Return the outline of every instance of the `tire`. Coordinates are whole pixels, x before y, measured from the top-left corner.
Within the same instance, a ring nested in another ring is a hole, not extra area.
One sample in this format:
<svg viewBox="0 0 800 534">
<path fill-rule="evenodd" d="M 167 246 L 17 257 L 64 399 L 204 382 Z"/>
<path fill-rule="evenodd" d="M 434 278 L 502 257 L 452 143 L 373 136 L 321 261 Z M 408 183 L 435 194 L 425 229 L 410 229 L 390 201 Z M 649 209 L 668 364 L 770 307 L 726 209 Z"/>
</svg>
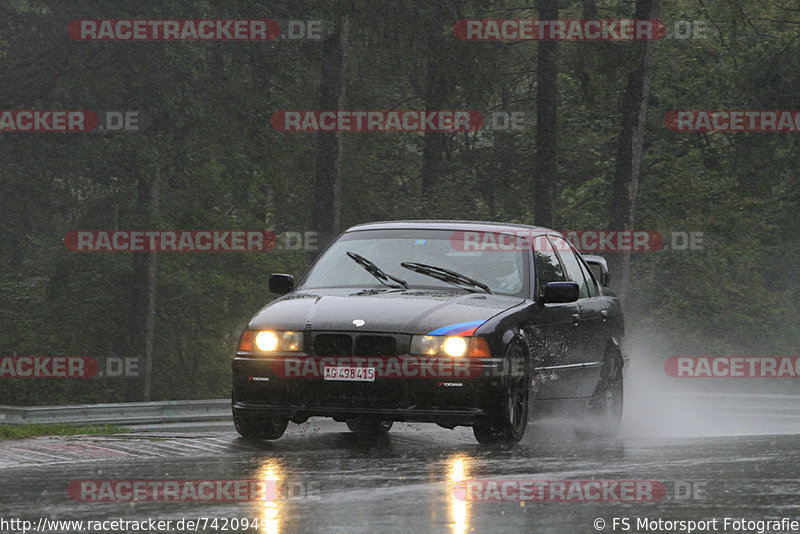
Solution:
<svg viewBox="0 0 800 534">
<path fill-rule="evenodd" d="M 502 442 L 516 443 L 521 440 L 526 430 L 528 417 L 530 388 L 530 371 L 526 352 L 522 346 L 515 343 L 510 346 L 506 354 L 505 365 L 508 374 L 502 378 L 503 390 L 503 397 L 499 403 L 490 410 L 490 414 L 485 420 L 474 422 L 473 427 L 473 433 L 477 441 L 482 444 L 488 444 Z"/>
<path fill-rule="evenodd" d="M 586 431 L 597 436 L 606 437 L 616 437 L 619 433 L 622 419 L 624 392 L 622 367 L 623 361 L 618 351 L 614 350 L 608 350 L 605 357 L 598 384 L 588 405 L 587 410 L 588 421 Z"/>
<path fill-rule="evenodd" d="M 392 421 L 365 419 L 359 419 L 357 420 L 350 420 L 346 421 L 347 427 L 350 431 L 360 435 L 367 435 L 374 436 L 387 434 L 391 429 L 393 425 Z"/>
<path fill-rule="evenodd" d="M 280 438 L 284 433 L 288 425 L 288 418 L 273 418 L 260 416 L 246 415 L 234 409 L 233 412 L 234 423 L 237 431 L 243 438 L 255 440 L 275 440 Z"/>
</svg>

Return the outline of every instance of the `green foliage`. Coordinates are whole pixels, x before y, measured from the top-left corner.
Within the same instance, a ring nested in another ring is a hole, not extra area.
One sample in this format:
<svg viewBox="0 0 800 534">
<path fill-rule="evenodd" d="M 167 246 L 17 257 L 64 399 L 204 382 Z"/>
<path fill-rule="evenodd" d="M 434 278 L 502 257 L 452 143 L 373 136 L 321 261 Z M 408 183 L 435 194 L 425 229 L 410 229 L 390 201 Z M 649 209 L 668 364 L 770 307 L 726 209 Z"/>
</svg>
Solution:
<svg viewBox="0 0 800 534">
<path fill-rule="evenodd" d="M 131 356 L 133 255 L 76 253 L 65 249 L 61 238 L 72 229 L 128 229 L 136 227 L 136 185 L 142 177 L 161 176 L 158 228 L 311 230 L 317 136 L 274 131 L 268 123 L 273 110 L 315 109 L 319 95 L 320 41 L 256 43 L 93 43 L 72 41 L 65 35 L 67 21 L 78 18 L 264 18 L 333 21 L 344 4 L 322 0 L 254 2 L 85 2 L 61 5 L 35 0 L 20 0 L 0 5 L 0 61 L 5 69 L 0 99 L 6 109 L 143 110 L 153 122 L 141 133 L 0 134 L 0 355 L 84 355 L 98 358 Z M 634 257 L 628 323 L 676 332 L 676 348 L 691 353 L 792 353 L 800 341 L 798 212 L 800 207 L 797 134 L 672 133 L 663 126 L 664 113 L 679 109 L 799 109 L 800 48 L 795 11 L 784 2 L 704 2 L 664 0 L 661 20 L 707 20 L 707 40 L 662 40 L 656 47 L 637 212 L 637 227 L 661 231 L 668 242 L 672 232 L 703 232 L 703 250 L 645 252 Z M 422 217 L 432 208 L 436 217 L 532 222 L 533 197 L 536 43 L 462 42 L 451 36 L 452 23 L 463 18 L 536 18 L 532 3 L 517 0 L 419 1 L 380 4 L 363 1 L 347 2 L 352 28 L 347 57 L 347 108 L 352 109 L 422 109 L 427 65 L 433 61 L 447 81 L 446 108 L 526 113 L 526 130 L 517 133 L 481 132 L 447 134 L 442 173 L 436 188 L 423 198 L 420 177 L 423 138 L 418 134 L 350 133 L 344 136 L 342 223 Z M 229 391 L 229 357 L 248 318 L 271 298 L 265 285 L 269 272 L 303 273 L 311 258 L 303 252 L 274 251 L 265 253 L 161 254 L 158 258 L 153 390 L 155 399 L 224 397 Z M 559 43 L 558 177 L 555 222 L 560 229 L 605 228 L 611 211 L 609 192 L 620 125 L 620 97 L 633 57 L 626 43 Z M 139 400 L 132 382 L 100 378 L 86 381 L 3 379 L 0 403 L 37 404 Z M 630 17 L 632 2 L 595 0 L 598 18 Z M 581 18 L 585 2 L 561 2 L 561 18 Z"/>
</svg>

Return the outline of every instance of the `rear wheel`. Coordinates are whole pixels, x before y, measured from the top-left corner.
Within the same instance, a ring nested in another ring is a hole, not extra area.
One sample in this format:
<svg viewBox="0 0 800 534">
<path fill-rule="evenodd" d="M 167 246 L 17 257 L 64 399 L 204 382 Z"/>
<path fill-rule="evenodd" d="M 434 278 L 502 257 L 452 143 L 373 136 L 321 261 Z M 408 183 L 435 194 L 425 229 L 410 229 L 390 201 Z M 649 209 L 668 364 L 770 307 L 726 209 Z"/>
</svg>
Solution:
<svg viewBox="0 0 800 534">
<path fill-rule="evenodd" d="M 288 425 L 288 418 L 279 418 L 259 416 L 255 415 L 242 413 L 234 409 L 233 412 L 234 423 L 237 431 L 243 438 L 250 439 L 255 439 L 274 440 L 280 438 L 284 433 Z"/>
<path fill-rule="evenodd" d="M 517 442 L 521 440 L 527 428 L 530 375 L 528 368 L 528 361 L 525 350 L 518 344 L 514 344 L 508 350 L 505 361 L 506 374 L 503 378 L 503 398 L 488 417 L 484 420 L 476 422 L 473 426 L 473 434 L 478 442 L 484 444 L 503 442 Z"/>
<path fill-rule="evenodd" d="M 619 432 L 622 418 L 624 393 L 622 368 L 623 361 L 618 351 L 614 349 L 609 349 L 606 354 L 597 387 L 589 403 L 587 412 L 588 420 L 585 430 L 593 434 L 606 437 L 615 437 Z"/>
<path fill-rule="evenodd" d="M 357 434 L 364 435 L 385 435 L 390 431 L 393 425 L 392 421 L 368 419 L 357 419 L 355 420 L 348 420 L 346 423 L 349 430 Z"/>
</svg>

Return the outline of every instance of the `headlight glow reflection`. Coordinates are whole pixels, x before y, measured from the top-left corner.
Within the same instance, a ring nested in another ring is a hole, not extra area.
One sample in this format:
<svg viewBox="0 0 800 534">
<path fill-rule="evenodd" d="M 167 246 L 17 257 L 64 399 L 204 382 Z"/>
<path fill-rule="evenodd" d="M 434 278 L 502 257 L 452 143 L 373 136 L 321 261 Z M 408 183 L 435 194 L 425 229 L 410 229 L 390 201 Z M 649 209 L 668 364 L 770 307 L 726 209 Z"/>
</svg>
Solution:
<svg viewBox="0 0 800 534">
<path fill-rule="evenodd" d="M 258 531 L 270 534 L 278 534 L 280 530 L 280 504 L 277 499 L 278 483 L 280 479 L 278 474 L 280 470 L 278 465 L 271 461 L 261 466 L 258 473 L 257 478 L 264 482 L 264 495 L 261 501 L 255 501 L 259 507 L 258 520 Z"/>
<path fill-rule="evenodd" d="M 465 481 L 466 479 L 466 473 L 467 459 L 460 457 L 451 458 L 450 469 L 450 477 L 451 483 L 449 484 L 451 505 L 452 529 L 454 534 L 465 534 L 467 531 L 467 501 L 458 499 L 453 491 L 455 483 Z"/>
</svg>

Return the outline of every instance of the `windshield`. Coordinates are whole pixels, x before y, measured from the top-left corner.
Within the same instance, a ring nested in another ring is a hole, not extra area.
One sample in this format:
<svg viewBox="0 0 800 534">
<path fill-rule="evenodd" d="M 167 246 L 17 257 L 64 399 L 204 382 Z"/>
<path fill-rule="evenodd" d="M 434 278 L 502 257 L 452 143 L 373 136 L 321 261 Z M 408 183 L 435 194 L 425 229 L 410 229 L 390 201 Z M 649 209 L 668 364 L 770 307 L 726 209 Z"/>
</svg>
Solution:
<svg viewBox="0 0 800 534">
<path fill-rule="evenodd" d="M 418 263 L 450 270 L 487 286 L 495 294 L 526 296 L 529 276 L 527 251 L 520 249 L 512 251 L 462 251 L 450 240 L 455 232 L 448 230 L 405 230 L 392 230 L 356 231 L 344 235 L 319 258 L 299 285 L 299 289 L 313 289 L 339 287 L 360 288 L 388 287 L 351 257 L 356 255 L 368 260 L 387 275 L 405 281 L 410 289 L 453 289 L 460 288 L 466 291 L 484 292 L 481 288 L 467 283 L 441 280 L 403 267 L 402 263 Z"/>
</svg>

